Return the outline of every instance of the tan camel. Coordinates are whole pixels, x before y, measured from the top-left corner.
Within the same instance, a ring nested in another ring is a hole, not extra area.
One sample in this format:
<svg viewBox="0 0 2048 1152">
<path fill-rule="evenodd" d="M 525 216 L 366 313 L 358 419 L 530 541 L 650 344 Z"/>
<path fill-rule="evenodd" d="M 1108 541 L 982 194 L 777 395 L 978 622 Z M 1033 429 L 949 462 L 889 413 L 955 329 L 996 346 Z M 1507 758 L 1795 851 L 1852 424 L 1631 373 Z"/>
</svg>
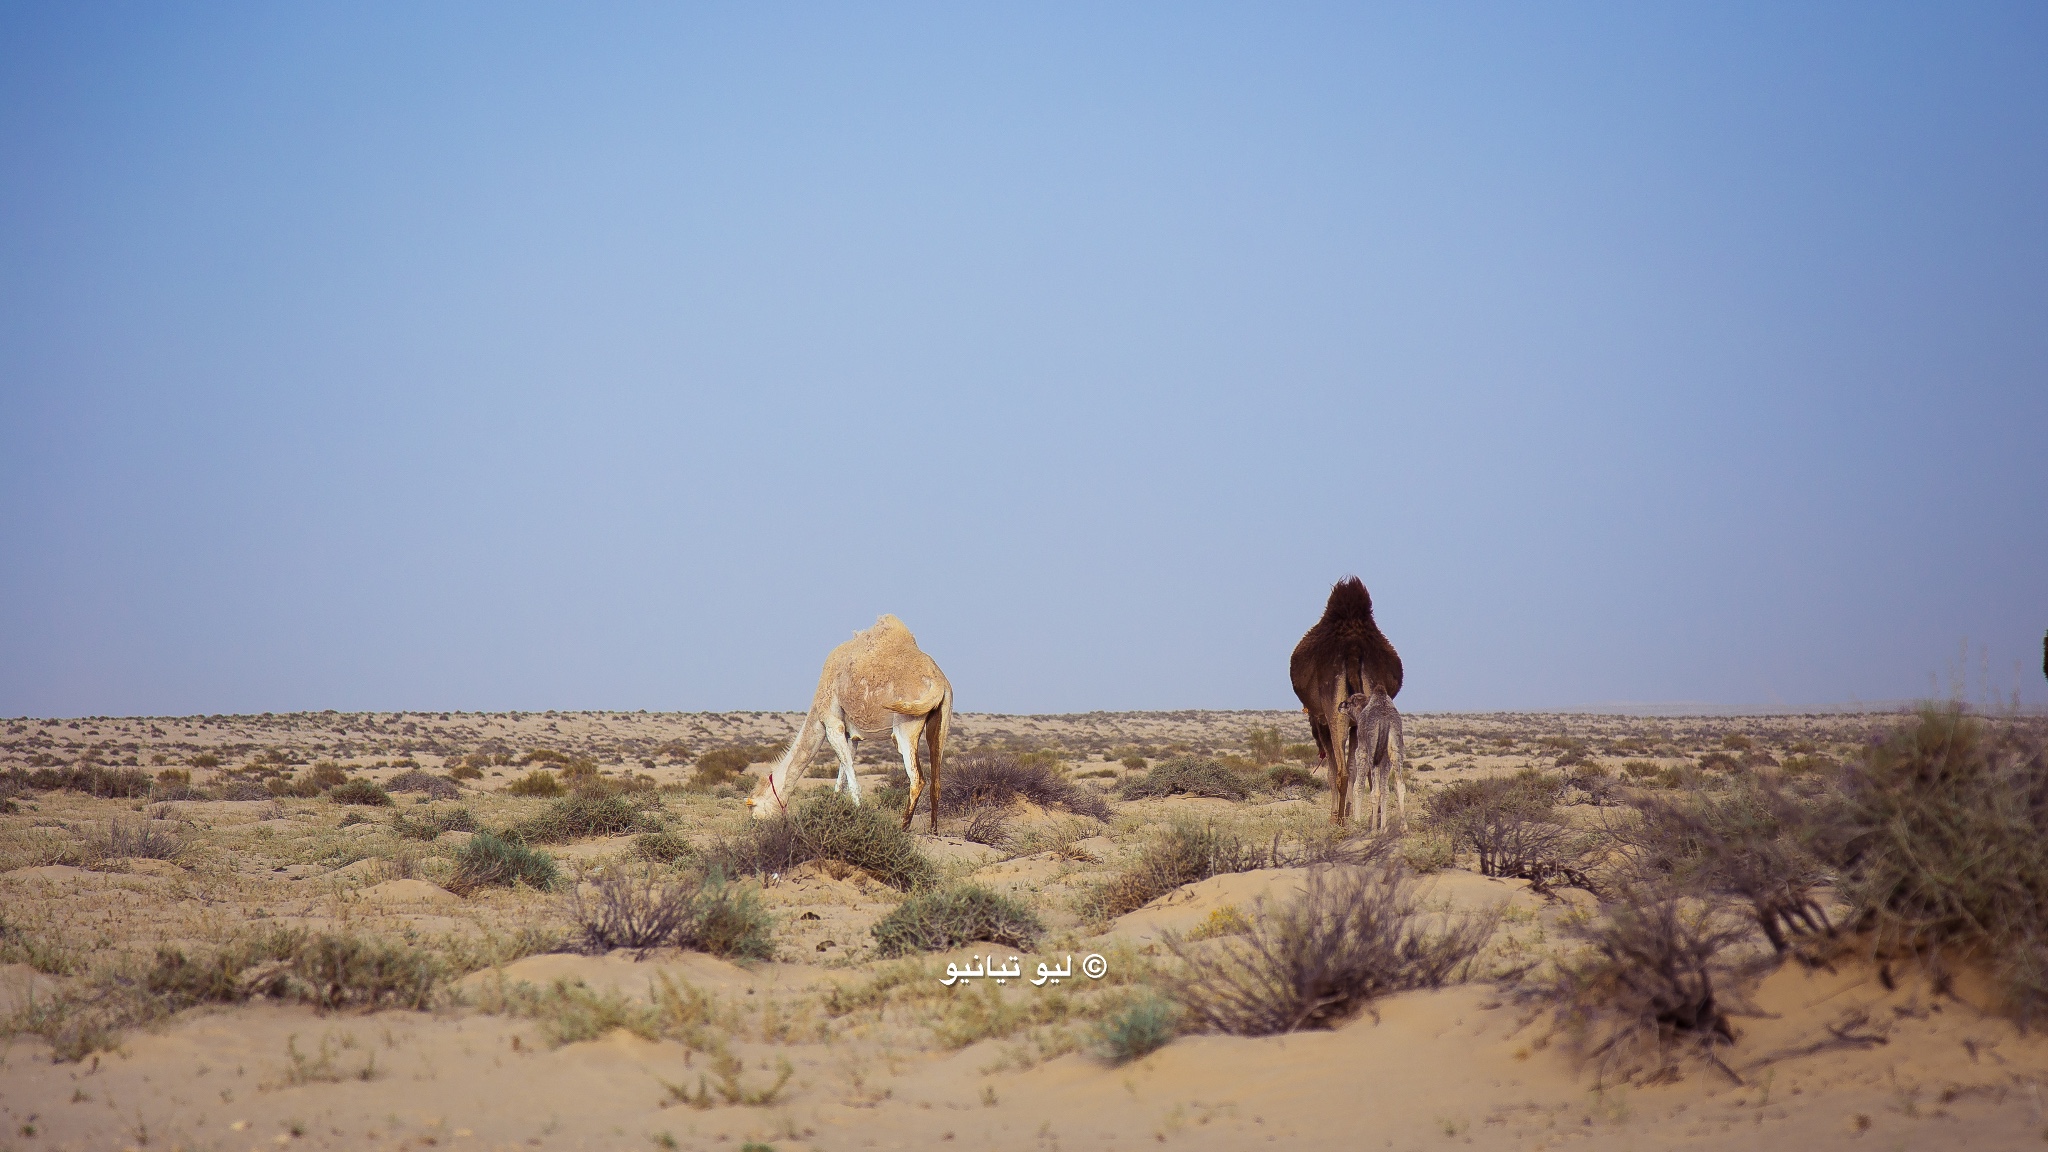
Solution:
<svg viewBox="0 0 2048 1152">
<path fill-rule="evenodd" d="M 840 762 L 835 789 L 844 788 L 857 804 L 860 790 L 854 766 L 856 742 L 865 734 L 892 732 L 910 783 L 910 799 L 901 819 L 907 829 L 925 786 L 917 764 L 917 742 L 922 735 L 928 748 L 932 831 L 936 833 L 941 759 L 952 711 L 951 684 L 931 658 L 919 649 L 911 632 L 898 618 L 884 613 L 870 629 L 859 632 L 828 654 L 813 702 L 797 734 L 747 803 L 756 819 L 765 819 L 787 810 L 791 789 L 790 771 L 808 765 L 823 741 L 829 741 Z"/>
<path fill-rule="evenodd" d="M 1347 746 L 1344 776 L 1352 793 L 1344 807 L 1350 811 L 1358 808 L 1358 788 L 1368 782 L 1366 773 L 1353 773 L 1350 758 L 1363 748 L 1368 762 L 1369 784 L 1375 800 L 1372 831 L 1381 832 L 1387 829 L 1387 793 L 1390 780 L 1396 792 L 1399 823 L 1405 830 L 1405 744 L 1401 718 L 1391 699 L 1382 691 L 1354 693 L 1338 707 L 1355 728 L 1356 736 Z"/>
</svg>

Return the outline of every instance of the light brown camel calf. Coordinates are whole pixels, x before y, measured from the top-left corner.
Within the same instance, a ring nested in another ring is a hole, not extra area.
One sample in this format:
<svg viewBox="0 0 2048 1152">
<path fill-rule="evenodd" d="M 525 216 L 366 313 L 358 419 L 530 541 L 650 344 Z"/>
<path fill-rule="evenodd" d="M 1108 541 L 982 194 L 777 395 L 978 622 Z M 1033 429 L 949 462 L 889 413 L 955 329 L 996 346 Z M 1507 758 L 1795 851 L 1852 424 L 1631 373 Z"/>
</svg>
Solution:
<svg viewBox="0 0 2048 1152">
<path fill-rule="evenodd" d="M 1357 791 L 1362 781 L 1369 784 L 1375 800 L 1372 828 L 1376 833 L 1387 829 L 1387 794 L 1390 781 L 1396 792 L 1399 823 L 1405 829 L 1405 742 L 1400 715 L 1389 697 L 1381 691 L 1353 693 L 1338 709 L 1350 720 L 1356 733 L 1346 756 L 1353 756 L 1363 748 L 1367 761 L 1367 774 L 1354 774 L 1351 762 L 1345 764 L 1345 777 L 1353 794 L 1345 807 L 1357 809 Z"/>
</svg>

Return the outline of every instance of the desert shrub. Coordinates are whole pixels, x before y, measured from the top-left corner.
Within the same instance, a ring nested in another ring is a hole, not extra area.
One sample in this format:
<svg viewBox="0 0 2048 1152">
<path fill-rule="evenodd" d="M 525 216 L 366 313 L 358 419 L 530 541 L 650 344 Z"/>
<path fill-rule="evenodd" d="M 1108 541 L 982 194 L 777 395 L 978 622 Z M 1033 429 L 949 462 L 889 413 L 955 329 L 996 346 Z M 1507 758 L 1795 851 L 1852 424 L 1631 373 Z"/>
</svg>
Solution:
<svg viewBox="0 0 2048 1152">
<path fill-rule="evenodd" d="M 550 748 L 540 747 L 529 750 L 520 757 L 520 762 L 530 764 L 549 763 L 566 765 L 572 763 L 575 758 L 567 753 Z"/>
<path fill-rule="evenodd" d="M 1737 772 L 1742 766 L 1741 762 L 1727 752 L 1715 751 L 1702 755 L 1698 760 L 1696 766 L 1700 772 Z"/>
<path fill-rule="evenodd" d="M 1312 763 L 1319 759 L 1318 749 L 1312 742 L 1303 744 L 1290 744 L 1285 747 L 1284 754 L 1286 759 L 1305 763 Z"/>
<path fill-rule="evenodd" d="M 975 809 L 961 834 L 965 840 L 999 849 L 1005 849 L 1013 840 L 1009 814 L 1005 808 L 990 806 Z"/>
<path fill-rule="evenodd" d="M 632 854 L 639 859 L 666 864 L 674 864 L 693 858 L 697 855 L 695 848 L 682 836 L 668 831 L 656 831 L 642 834 L 635 839 Z"/>
<path fill-rule="evenodd" d="M 484 886 L 510 886 L 520 882 L 541 890 L 554 887 L 558 879 L 557 868 L 552 858 L 545 852 L 502 839 L 487 832 L 479 832 L 463 845 L 456 857 L 456 872 L 447 887 L 458 894 L 467 895 Z"/>
<path fill-rule="evenodd" d="M 422 792 L 433 799 L 454 799 L 460 797 L 460 787 L 452 780 L 415 769 L 400 773 L 387 784 L 388 790 L 394 792 Z"/>
<path fill-rule="evenodd" d="M 567 842 L 580 838 L 660 831 L 660 817 L 622 795 L 581 792 L 553 802 L 541 812 L 506 829 L 502 838 L 525 843 L 550 844 Z"/>
<path fill-rule="evenodd" d="M 110 858 L 139 858 L 171 860 L 181 851 L 182 843 L 177 828 L 171 822 L 159 820 L 127 821 L 117 818 L 110 821 L 106 832 L 91 842 L 90 849 L 93 855 Z"/>
<path fill-rule="evenodd" d="M 1752 738 L 1745 734 L 1737 732 L 1732 732 L 1724 735 L 1721 740 L 1722 747 L 1737 752 L 1747 752 L 1755 746 Z"/>
<path fill-rule="evenodd" d="M 155 782 L 139 768 L 109 769 L 88 762 L 68 767 L 42 767 L 26 772 L 16 769 L 9 773 L 9 784 L 17 791 L 33 790 L 46 791 L 64 790 L 84 793 L 103 798 L 148 798 Z"/>
<path fill-rule="evenodd" d="M 763 909 L 753 888 L 731 885 L 720 875 L 663 880 L 652 874 L 632 875 L 614 871 L 601 878 L 592 897 L 586 900 L 580 889 L 571 896 L 572 919 L 578 923 L 585 951 L 600 953 L 614 949 L 637 949 L 643 958 L 649 949 L 670 945 L 731 958 L 766 959 L 773 957 L 772 917 Z"/>
<path fill-rule="evenodd" d="M 1276 791 L 1295 789 L 1316 792 L 1327 789 L 1328 784 L 1307 768 L 1291 763 L 1281 763 L 1269 768 L 1266 773 L 1267 786 Z"/>
<path fill-rule="evenodd" d="M 1262 767 L 1280 762 L 1284 757 L 1282 738 L 1277 728 L 1253 726 L 1247 730 L 1247 743 L 1250 759 L 1257 765 Z"/>
<path fill-rule="evenodd" d="M 213 798 L 224 801 L 244 801 L 273 799 L 273 793 L 261 783 L 244 777 L 231 777 L 217 783 L 212 789 Z"/>
<path fill-rule="evenodd" d="M 783 872 L 808 860 L 831 859 L 858 866 L 890 886 L 905 890 L 926 884 L 936 877 L 936 868 L 918 850 L 915 840 L 886 809 L 856 804 L 842 793 L 817 788 L 768 820 L 751 821 L 743 833 L 732 839 L 721 838 L 707 855 L 712 866 L 727 875 L 759 875 Z"/>
<path fill-rule="evenodd" d="M 1120 758 L 1119 763 L 1128 770 L 1135 771 L 1144 771 L 1148 766 L 1148 761 L 1144 755 L 1133 752 Z"/>
<path fill-rule="evenodd" d="M 1785 953 L 1793 936 L 1830 932 L 1831 924 L 1814 893 L 1830 877 L 1814 843 L 1821 834 L 1805 807 L 1768 783 L 1746 780 L 1720 793 L 1694 792 L 1681 799 L 1647 795 L 1635 801 L 1639 820 L 1609 828 L 1610 837 L 1625 851 L 1640 878 L 1679 890 L 1704 893 L 1743 902 L 1776 952 Z"/>
<path fill-rule="evenodd" d="M 1395 868 L 1314 869 L 1300 898 L 1277 908 L 1257 902 L 1247 934 L 1196 944 L 1168 935 L 1167 945 L 1187 968 L 1176 995 L 1192 1021 L 1207 1029 L 1240 1035 L 1268 1035 L 1335 1026 L 1380 996 L 1409 989 L 1438 987 L 1455 980 L 1492 934 L 1494 919 L 1479 917 L 1447 922 L 1431 931 L 1412 882 Z"/>
<path fill-rule="evenodd" d="M 1472 851 L 1483 876 L 1529 879 L 1539 887 L 1558 881 L 1589 887 L 1585 871 L 1587 849 L 1581 837 L 1551 819 L 1563 785 L 1563 778 L 1530 770 L 1510 776 L 1455 781 L 1432 793 L 1425 804 L 1424 827 L 1449 838 L 1455 851 Z"/>
<path fill-rule="evenodd" d="M 206 769 L 218 768 L 221 763 L 220 758 L 216 754 L 208 752 L 200 752 L 188 758 L 187 763 L 192 767 Z"/>
<path fill-rule="evenodd" d="M 416 810 L 411 816 L 402 813 L 392 820 L 391 831 L 402 837 L 430 842 L 446 831 L 477 832 L 479 826 L 472 812 L 464 806 L 450 809 L 429 809 L 423 813 Z"/>
<path fill-rule="evenodd" d="M 338 763 L 331 761 L 321 761 L 313 764 L 308 771 L 306 779 L 317 790 L 326 790 L 344 783 L 347 778 L 346 770 Z"/>
<path fill-rule="evenodd" d="M 1832 773 L 1838 768 L 1837 764 L 1827 756 L 1809 751 L 1802 753 L 1795 753 L 1785 757 L 1781 764 L 1782 773 L 1787 776 L 1794 776 L 1807 774 Z"/>
<path fill-rule="evenodd" d="M 405 945 L 338 934 L 279 928 L 234 941 L 209 956 L 195 959 L 176 947 L 161 946 L 144 978 L 145 987 L 177 1008 L 205 1002 L 236 1003 L 259 997 L 308 1003 L 322 1009 L 395 1007 L 423 1010 L 432 1006 L 436 989 L 447 978 L 447 969 L 428 953 Z"/>
<path fill-rule="evenodd" d="M 1122 794 L 1128 799 L 1169 796 L 1177 794 L 1235 800 L 1244 800 L 1252 791 L 1247 775 L 1232 770 L 1212 759 L 1183 756 L 1165 762 L 1153 768 L 1143 776 L 1127 778 L 1122 785 Z"/>
<path fill-rule="evenodd" d="M 696 759 L 690 783 L 693 788 L 709 789 L 731 781 L 752 763 L 771 760 L 779 756 L 782 750 L 779 745 L 740 745 L 706 751 Z"/>
<path fill-rule="evenodd" d="M 1033 947 L 1046 929 L 1034 912 L 1016 900 L 977 885 L 960 885 L 944 889 L 914 894 L 872 927 L 878 953 L 886 958 L 942 949 L 982 940 L 1022 949 Z"/>
<path fill-rule="evenodd" d="M 1108 880 L 1080 895 L 1078 908 L 1091 923 L 1103 923 L 1134 910 L 1179 887 L 1217 875 L 1254 870 L 1270 862 L 1269 856 L 1231 830 L 1215 823 L 1176 818 L 1165 833 L 1148 843 L 1137 858 Z"/>
<path fill-rule="evenodd" d="M 455 781 L 479 780 L 484 777 L 483 768 L 468 762 L 466 757 L 464 762 L 459 763 L 448 770 L 448 776 Z"/>
<path fill-rule="evenodd" d="M 679 946 L 728 958 L 753 959 L 772 959 L 775 951 L 772 932 L 773 917 L 760 904 L 757 887 L 729 882 L 715 871 L 697 891 L 693 899 L 691 920 L 678 940 Z"/>
<path fill-rule="evenodd" d="M 504 790 L 511 795 L 527 797 L 558 797 L 564 794 L 565 790 L 553 772 L 545 770 L 536 770 L 514 780 Z"/>
<path fill-rule="evenodd" d="M 1099 791 L 1066 780 L 1046 757 L 1002 751 L 976 751 L 957 756 L 945 763 L 942 776 L 942 812 L 956 813 L 986 806 L 1004 806 L 1021 799 L 1047 807 L 1059 807 L 1078 814 L 1106 821 L 1112 812 Z"/>
<path fill-rule="evenodd" d="M 1943 976 L 1946 956 L 1973 951 L 1992 959 L 2012 1009 L 2024 1022 L 2048 1004 L 2048 844 L 2048 743 L 2037 728 L 2016 721 L 1990 722 L 1952 706 L 1922 708 L 1842 771 L 1825 812 L 1821 848 L 1835 864 L 1854 927 L 1865 933 L 1877 955 L 1915 955 Z"/>
<path fill-rule="evenodd" d="M 329 799 L 338 804 L 394 807 L 394 801 L 385 790 L 366 778 L 355 778 L 329 789 L 327 793 Z"/>
<path fill-rule="evenodd" d="M 1097 1022 L 1092 1037 L 1096 1051 L 1112 1064 L 1122 1064 L 1149 1054 L 1172 1040 L 1176 1035 L 1180 1021 L 1180 1008 L 1171 1000 L 1156 994 L 1144 994 Z"/>
<path fill-rule="evenodd" d="M 1751 938 L 1749 926 L 1715 906 L 1642 889 L 1627 889 L 1610 902 L 1601 918 L 1566 925 L 1566 933 L 1584 943 L 1533 978 L 1525 975 L 1515 992 L 1526 1003 L 1550 1011 L 1576 1057 L 1595 1066 L 1599 1079 L 1650 1082 L 1676 1078 L 1687 1054 L 1719 1064 L 1716 1047 L 1734 1042 L 1728 995 L 1738 994 L 1770 965 L 1770 960 L 1742 947 Z"/>
</svg>

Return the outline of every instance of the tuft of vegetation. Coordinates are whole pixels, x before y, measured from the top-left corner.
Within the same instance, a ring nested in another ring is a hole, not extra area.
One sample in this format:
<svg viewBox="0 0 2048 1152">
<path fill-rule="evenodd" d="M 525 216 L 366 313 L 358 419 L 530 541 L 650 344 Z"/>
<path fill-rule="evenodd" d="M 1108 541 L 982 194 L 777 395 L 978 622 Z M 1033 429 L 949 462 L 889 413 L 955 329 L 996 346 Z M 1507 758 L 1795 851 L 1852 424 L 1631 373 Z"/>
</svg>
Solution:
<svg viewBox="0 0 2048 1152">
<path fill-rule="evenodd" d="M 1310 792 L 1319 792 L 1327 789 L 1329 784 L 1310 770 L 1295 763 L 1280 763 L 1269 768 L 1265 773 L 1266 786 L 1276 792 L 1297 789 Z"/>
<path fill-rule="evenodd" d="M 1063 777 L 1048 757 L 1004 751 L 981 751 L 965 753 L 948 761 L 944 767 L 942 812 L 957 813 L 991 806 L 1002 807 L 1021 800 L 1107 821 L 1112 814 L 1108 802 L 1091 786 L 1079 785 Z"/>
<path fill-rule="evenodd" d="M 161 820 L 126 821 L 116 818 L 111 820 L 104 834 L 93 839 L 88 847 L 89 855 L 104 858 L 136 858 L 172 860 L 182 851 L 182 841 L 177 828 L 172 822 Z"/>
<path fill-rule="evenodd" d="M 532 844 L 557 844 L 588 837 L 620 835 L 659 831 L 662 825 L 658 815 L 623 795 L 586 791 L 557 800 L 540 813 L 513 825 L 502 833 L 503 839 Z"/>
<path fill-rule="evenodd" d="M 310 933 L 304 929 L 280 928 L 239 939 L 209 956 L 194 959 L 178 948 L 161 946 L 143 982 L 149 991 L 168 1000 L 174 1009 L 207 1002 L 238 1003 L 258 996 L 311 1004 L 324 1010 L 354 1007 L 370 1010 L 389 1006 L 423 1011 L 433 1006 L 435 991 L 449 973 L 431 954 L 401 944 L 332 933 Z"/>
<path fill-rule="evenodd" d="M 489 886 L 509 887 L 521 883 L 540 890 L 552 889 L 558 881 L 558 870 L 552 858 L 545 852 L 502 839 L 487 832 L 479 832 L 463 845 L 456 857 L 456 873 L 446 887 L 459 895 L 467 896 L 481 888 Z"/>
<path fill-rule="evenodd" d="M 639 859 L 659 863 L 672 865 L 696 858 L 696 849 L 683 837 L 670 831 L 656 831 L 637 836 L 631 853 Z"/>
<path fill-rule="evenodd" d="M 1485 876 L 1528 879 L 1540 889 L 1554 883 L 1591 888 L 1586 872 L 1590 852 L 1584 838 L 1552 818 L 1564 785 L 1563 777 L 1529 770 L 1509 776 L 1455 781 L 1432 793 L 1425 804 L 1424 827 L 1449 839 L 1455 852 L 1468 850 L 1476 856 L 1479 871 Z"/>
<path fill-rule="evenodd" d="M 1879 957 L 1914 956 L 1939 979 L 1947 978 L 1949 957 L 1973 952 L 1992 958 L 2011 1011 L 2024 1023 L 2048 1007 L 2048 741 L 2038 727 L 2022 721 L 1989 721 L 1952 706 L 1926 706 L 1841 772 L 1824 812 L 1826 849 L 1840 877 L 1839 892 L 1849 905 L 1851 923 Z"/>
<path fill-rule="evenodd" d="M 893 957 L 948 948 L 975 941 L 987 941 L 1021 949 L 1034 947 L 1046 929 L 1039 917 L 1021 902 L 977 885 L 960 885 L 913 895 L 872 927 L 879 956 Z"/>
<path fill-rule="evenodd" d="M 11 791 L 73 791 L 103 798 L 148 798 L 155 783 L 150 776 L 139 768 L 105 768 L 90 762 L 68 767 L 10 768 L 5 776 L 5 784 Z"/>
<path fill-rule="evenodd" d="M 1715 1050 L 1734 1041 L 1728 994 L 1752 983 L 1774 961 L 1742 949 L 1752 928 L 1715 905 L 1632 887 L 1617 894 L 1597 920 L 1567 925 L 1566 931 L 1586 944 L 1581 950 L 1560 960 L 1540 978 L 1524 978 L 1516 993 L 1523 1002 L 1549 1010 L 1577 1058 L 1594 1065 L 1599 1081 L 1658 1082 L 1677 1078 L 1686 1056 L 1698 1056 L 1732 1075 Z"/>
<path fill-rule="evenodd" d="M 505 791 L 510 795 L 526 797 L 558 797 L 564 795 L 565 789 L 553 772 L 546 770 L 534 770 L 507 785 Z"/>
<path fill-rule="evenodd" d="M 1122 795 L 1128 799 L 1185 795 L 1236 800 L 1243 800 L 1251 794 L 1253 778 L 1244 773 L 1232 770 L 1214 759 L 1182 756 L 1159 764 L 1143 775 L 1126 778 L 1121 789 Z"/>
<path fill-rule="evenodd" d="M 1276 764 L 1286 758 L 1282 737 L 1277 728 L 1253 726 L 1247 730 L 1247 744 L 1250 758 L 1254 764 L 1262 767 Z"/>
<path fill-rule="evenodd" d="M 1647 793 L 1634 801 L 1639 820 L 1608 829 L 1613 841 L 1628 856 L 1637 878 L 1677 890 L 1742 901 L 1776 953 L 1784 954 L 1796 937 L 1830 934 L 1833 928 L 1815 893 L 1830 878 L 1818 848 L 1825 834 L 1806 807 L 1769 782 L 1746 777 L 1722 793 L 1695 791 L 1680 799 Z"/>
<path fill-rule="evenodd" d="M 1110 1063 L 1120 1065 L 1147 1055 L 1173 1040 L 1180 1026 L 1181 1010 L 1171 999 L 1148 992 L 1101 1019 L 1094 1028 L 1093 1038 L 1095 1050 Z"/>
<path fill-rule="evenodd" d="M 1249 871 L 1270 863 L 1272 859 L 1234 832 L 1213 822 L 1202 822 L 1183 817 L 1175 819 L 1166 832 L 1149 843 L 1135 860 L 1107 881 L 1086 893 L 1077 901 L 1085 919 L 1093 923 L 1103 923 L 1134 910 L 1179 887 L 1217 875 Z"/>
<path fill-rule="evenodd" d="M 706 751 L 696 761 L 690 782 L 692 789 L 707 790 L 730 782 L 753 763 L 771 760 L 781 755 L 781 745 L 740 745 Z"/>
<path fill-rule="evenodd" d="M 982 844 L 999 850 L 1006 849 L 1015 838 L 1010 825 L 1010 816 L 1005 808 L 992 806 L 975 809 L 961 835 L 970 842 Z"/>
<path fill-rule="evenodd" d="M 461 791 L 459 785 L 449 778 L 433 775 L 419 769 L 412 769 L 399 774 L 388 783 L 388 790 L 392 792 L 419 792 L 438 800 L 459 798 Z"/>
<path fill-rule="evenodd" d="M 1301 897 L 1275 910 L 1258 901 L 1247 933 L 1197 945 L 1170 935 L 1166 944 L 1187 967 L 1177 996 L 1191 1020 L 1206 1029 L 1241 1035 L 1269 1035 L 1337 1025 L 1380 996 L 1410 989 L 1439 987 L 1460 977 L 1491 935 L 1497 917 L 1467 917 L 1430 932 L 1412 881 L 1396 868 L 1313 869 Z"/>
<path fill-rule="evenodd" d="M 936 867 L 918 850 L 914 837 L 900 826 L 897 818 L 878 806 L 861 806 L 837 791 L 816 789 L 770 819 L 750 822 L 743 834 L 731 840 L 720 839 L 706 855 L 711 866 L 727 875 L 763 875 L 783 872 L 810 860 L 836 860 L 860 867 L 884 883 L 905 890 L 925 886 L 937 877 Z"/>
<path fill-rule="evenodd" d="M 669 945 L 740 959 L 771 959 L 774 954 L 771 920 L 751 886 L 733 886 L 718 874 L 687 880 L 661 880 L 651 874 L 632 875 L 615 871 L 599 879 L 594 896 L 587 901 L 579 888 L 572 896 L 572 916 L 579 925 L 586 951 L 600 953 L 616 948 L 637 949 L 643 958 L 649 949 Z"/>
<path fill-rule="evenodd" d="M 395 802 L 385 790 L 366 778 L 355 778 L 329 789 L 327 793 L 328 798 L 337 804 L 391 807 Z"/>
<path fill-rule="evenodd" d="M 429 809 L 423 812 L 416 810 L 409 816 L 402 812 L 392 821 L 391 830 L 401 837 L 431 842 L 446 831 L 478 832 L 480 828 L 472 812 L 467 807 L 456 807 L 451 809 Z"/>
</svg>

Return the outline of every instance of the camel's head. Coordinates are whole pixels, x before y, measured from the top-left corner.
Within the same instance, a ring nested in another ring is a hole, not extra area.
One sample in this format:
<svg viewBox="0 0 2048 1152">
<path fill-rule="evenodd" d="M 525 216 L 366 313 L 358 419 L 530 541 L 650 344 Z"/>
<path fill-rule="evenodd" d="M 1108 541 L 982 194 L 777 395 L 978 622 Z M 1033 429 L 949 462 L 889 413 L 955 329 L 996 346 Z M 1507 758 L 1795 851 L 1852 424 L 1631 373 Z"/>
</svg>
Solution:
<svg viewBox="0 0 2048 1152">
<path fill-rule="evenodd" d="M 1356 692 L 1339 704 L 1339 710 L 1354 721 L 1358 720 L 1365 712 L 1370 705 L 1371 696 L 1363 692 Z"/>
<path fill-rule="evenodd" d="M 758 820 L 770 819 L 784 811 L 788 797 L 785 791 L 774 786 L 772 771 L 763 776 L 752 794 L 745 801 L 751 816 Z"/>
</svg>

